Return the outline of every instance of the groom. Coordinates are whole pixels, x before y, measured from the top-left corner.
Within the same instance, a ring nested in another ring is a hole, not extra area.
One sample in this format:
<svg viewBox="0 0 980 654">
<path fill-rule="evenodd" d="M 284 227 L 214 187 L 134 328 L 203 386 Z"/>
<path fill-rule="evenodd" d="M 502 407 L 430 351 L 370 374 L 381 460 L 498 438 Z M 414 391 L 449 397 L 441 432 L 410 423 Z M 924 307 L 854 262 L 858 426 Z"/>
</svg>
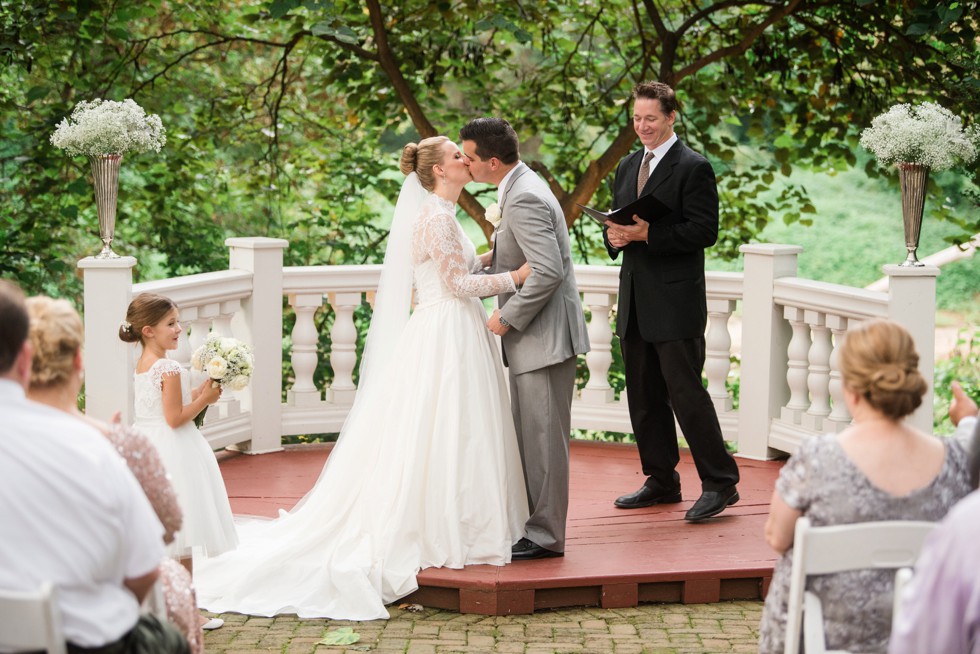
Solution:
<svg viewBox="0 0 980 654">
<path fill-rule="evenodd" d="M 499 309 L 494 311 L 486 326 L 501 338 L 504 362 L 509 368 L 511 404 L 523 465 L 530 512 L 523 537 L 512 548 L 512 560 L 520 560 L 563 556 L 569 492 L 569 456 L 570 412 L 575 383 L 577 355 L 589 351 L 586 325 L 572 267 L 568 233 L 561 206 L 546 184 L 519 159 L 519 142 L 509 122 L 498 118 L 481 118 L 470 121 L 460 132 L 464 154 L 474 181 L 497 185 L 502 218 L 496 233 L 491 273 L 515 270 L 528 261 L 534 272 L 518 293 L 498 295 Z"/>
</svg>

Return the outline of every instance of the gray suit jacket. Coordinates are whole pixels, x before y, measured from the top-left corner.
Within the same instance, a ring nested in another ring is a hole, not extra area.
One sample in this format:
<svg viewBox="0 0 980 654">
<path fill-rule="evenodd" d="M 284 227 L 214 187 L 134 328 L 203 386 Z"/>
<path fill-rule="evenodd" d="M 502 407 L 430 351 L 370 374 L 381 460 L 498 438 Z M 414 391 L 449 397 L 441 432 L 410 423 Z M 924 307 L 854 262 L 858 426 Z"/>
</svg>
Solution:
<svg viewBox="0 0 980 654">
<path fill-rule="evenodd" d="M 504 362 L 515 375 L 557 364 L 589 350 L 589 343 L 584 315 L 571 261 L 568 231 L 560 205 L 546 184 L 525 164 L 519 163 L 501 194 L 502 219 L 496 232 L 492 272 L 504 272 L 517 269 L 527 261 L 534 271 L 518 293 L 498 295 L 501 316 L 513 327 L 501 338 Z"/>
</svg>

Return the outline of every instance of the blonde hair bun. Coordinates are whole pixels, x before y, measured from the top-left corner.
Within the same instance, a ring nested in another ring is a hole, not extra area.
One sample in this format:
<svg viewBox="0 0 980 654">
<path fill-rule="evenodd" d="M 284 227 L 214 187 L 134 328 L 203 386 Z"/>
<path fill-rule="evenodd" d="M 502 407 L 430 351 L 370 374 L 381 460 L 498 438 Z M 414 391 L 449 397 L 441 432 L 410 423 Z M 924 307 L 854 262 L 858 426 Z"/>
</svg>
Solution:
<svg viewBox="0 0 980 654">
<path fill-rule="evenodd" d="M 918 408 L 927 389 L 927 383 L 918 368 L 919 357 L 916 351 L 914 341 L 908 331 L 896 323 L 888 320 L 878 319 L 863 323 L 846 333 L 840 355 L 841 372 L 845 386 L 862 395 L 872 407 L 891 419 L 898 420 L 910 414 Z"/>
<path fill-rule="evenodd" d="M 404 146 L 400 161 L 400 169 L 403 174 L 407 176 L 416 171 L 418 159 L 418 144 L 414 143 L 410 143 Z"/>
<path fill-rule="evenodd" d="M 30 385 L 39 387 L 59 385 L 66 383 L 74 372 L 75 358 L 83 343 L 84 330 L 81 318 L 69 301 L 42 296 L 36 296 L 26 299 L 27 309 L 30 320 L 29 337 L 34 348 L 30 381 Z"/>
</svg>

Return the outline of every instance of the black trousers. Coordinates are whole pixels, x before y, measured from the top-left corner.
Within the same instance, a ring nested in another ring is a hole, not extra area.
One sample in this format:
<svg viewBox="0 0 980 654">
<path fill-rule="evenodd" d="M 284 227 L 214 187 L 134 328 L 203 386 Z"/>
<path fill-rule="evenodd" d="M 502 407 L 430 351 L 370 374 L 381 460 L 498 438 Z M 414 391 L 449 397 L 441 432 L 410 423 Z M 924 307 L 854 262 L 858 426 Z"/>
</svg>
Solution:
<svg viewBox="0 0 980 654">
<path fill-rule="evenodd" d="M 643 340 L 636 322 L 635 300 L 631 299 L 634 304 L 629 315 L 625 338 L 621 340 L 630 417 L 637 443 L 643 472 L 648 477 L 646 485 L 667 490 L 678 488 L 680 483 L 676 467 L 679 461 L 675 416 L 689 445 L 704 491 L 719 491 L 739 482 L 739 472 L 736 462 L 726 449 L 715 409 L 708 393 L 702 384 L 701 375 L 705 359 L 705 341 L 703 336 L 699 338 L 653 343 Z"/>
</svg>

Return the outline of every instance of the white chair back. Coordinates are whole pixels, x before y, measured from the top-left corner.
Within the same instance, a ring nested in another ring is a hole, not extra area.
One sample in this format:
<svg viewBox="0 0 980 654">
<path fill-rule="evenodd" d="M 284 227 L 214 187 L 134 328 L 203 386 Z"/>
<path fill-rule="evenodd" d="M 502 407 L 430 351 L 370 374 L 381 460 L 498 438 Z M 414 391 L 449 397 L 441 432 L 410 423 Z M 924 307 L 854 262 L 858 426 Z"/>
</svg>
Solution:
<svg viewBox="0 0 980 654">
<path fill-rule="evenodd" d="M 806 654 L 825 651 L 822 612 L 817 595 L 805 592 L 807 576 L 863 569 L 895 569 L 913 566 L 928 535 L 936 525 L 932 522 L 918 521 L 883 521 L 819 527 L 812 527 L 808 518 L 802 517 L 796 521 L 793 549 L 793 558 L 786 627 L 785 654 L 798 654 L 801 631 L 804 624 L 804 600 L 806 603 Z"/>
<path fill-rule="evenodd" d="M 66 646 L 62 628 L 61 615 L 57 602 L 57 591 L 50 582 L 45 582 L 38 591 L 31 592 L 0 590 L 0 649 L 12 651 L 30 651 L 45 650 L 50 654 L 66 654 Z"/>
</svg>

